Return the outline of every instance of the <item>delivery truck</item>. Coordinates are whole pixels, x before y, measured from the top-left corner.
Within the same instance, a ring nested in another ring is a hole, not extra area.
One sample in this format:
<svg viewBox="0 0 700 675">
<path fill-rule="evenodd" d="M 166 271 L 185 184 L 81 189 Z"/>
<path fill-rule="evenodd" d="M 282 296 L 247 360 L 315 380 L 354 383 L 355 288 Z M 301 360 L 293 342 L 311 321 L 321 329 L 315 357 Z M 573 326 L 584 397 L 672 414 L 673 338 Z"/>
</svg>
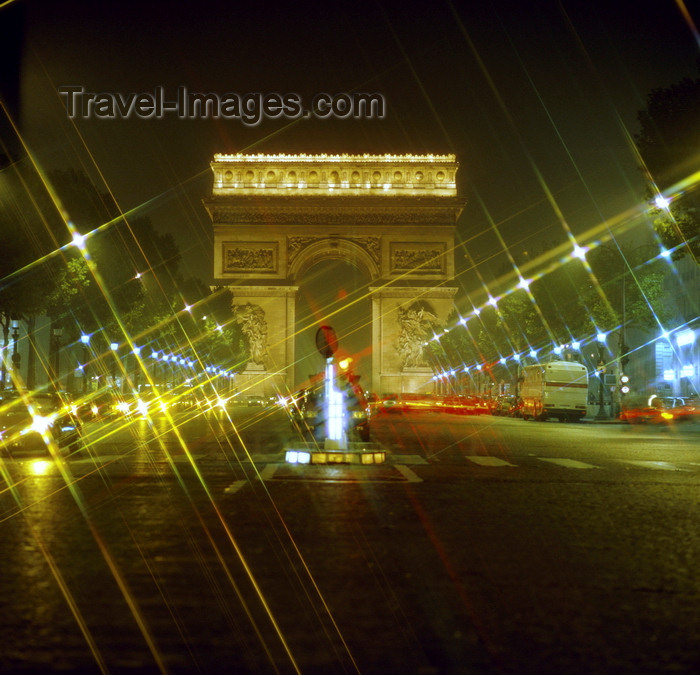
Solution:
<svg viewBox="0 0 700 675">
<path fill-rule="evenodd" d="M 579 421 L 587 413 L 588 387 L 588 370 L 583 364 L 573 361 L 552 361 L 548 363 L 526 366 L 521 370 L 520 385 L 520 396 L 522 400 L 522 418 L 526 420 L 531 419 L 542 421 L 553 418 L 562 421 Z"/>
</svg>

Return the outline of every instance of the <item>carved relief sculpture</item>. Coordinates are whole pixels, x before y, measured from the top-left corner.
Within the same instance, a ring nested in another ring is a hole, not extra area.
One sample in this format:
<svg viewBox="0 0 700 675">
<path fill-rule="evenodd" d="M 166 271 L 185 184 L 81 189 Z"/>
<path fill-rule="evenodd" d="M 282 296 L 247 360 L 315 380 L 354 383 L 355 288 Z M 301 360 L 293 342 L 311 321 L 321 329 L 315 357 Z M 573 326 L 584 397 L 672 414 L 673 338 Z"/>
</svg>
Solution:
<svg viewBox="0 0 700 675">
<path fill-rule="evenodd" d="M 265 356 L 267 352 L 267 323 L 265 320 L 265 311 L 258 305 L 253 305 L 251 302 L 244 305 L 238 305 L 234 306 L 234 318 L 241 327 L 242 332 L 248 341 L 251 362 L 264 365 Z"/>
<path fill-rule="evenodd" d="M 274 271 L 276 267 L 276 260 L 275 251 L 271 248 L 265 248 L 257 246 L 244 247 L 242 246 L 227 246 L 224 252 L 224 271 L 229 272 L 254 271 L 259 272 Z"/>
<path fill-rule="evenodd" d="M 399 307 L 398 312 L 398 320 L 400 327 L 397 349 L 401 358 L 403 367 L 417 367 L 427 365 L 423 357 L 423 346 L 432 336 L 432 325 L 437 322 L 437 317 L 423 307 L 414 306 L 406 309 Z"/>
<path fill-rule="evenodd" d="M 440 257 L 443 251 L 437 250 L 394 250 L 394 269 L 403 270 L 412 270 L 418 268 L 425 270 L 436 271 L 441 271 Z"/>
</svg>

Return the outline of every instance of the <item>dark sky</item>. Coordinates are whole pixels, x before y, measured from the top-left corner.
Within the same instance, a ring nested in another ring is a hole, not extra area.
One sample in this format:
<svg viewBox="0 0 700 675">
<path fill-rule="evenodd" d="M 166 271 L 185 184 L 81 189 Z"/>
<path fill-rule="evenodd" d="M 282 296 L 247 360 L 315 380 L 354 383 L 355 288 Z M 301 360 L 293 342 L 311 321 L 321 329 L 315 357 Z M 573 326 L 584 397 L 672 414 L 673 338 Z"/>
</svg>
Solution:
<svg viewBox="0 0 700 675">
<path fill-rule="evenodd" d="M 563 224 L 580 234 L 640 201 L 645 190 L 631 141 L 637 130 L 636 117 L 650 91 L 698 74 L 699 43 L 691 22 L 700 25 L 697 7 L 690 21 L 680 0 L 536 0 L 400 2 L 212 2 L 93 2 L 25 0 L 24 59 L 22 65 L 22 129 L 27 143 L 43 168 L 73 166 L 101 176 L 124 210 L 150 215 L 158 229 L 175 233 L 190 273 L 210 281 L 212 244 L 210 222 L 200 202 L 211 189 L 210 161 L 215 152 L 263 152 L 456 153 L 460 165 L 459 188 L 468 201 L 457 230 L 487 279 L 504 260 L 503 244 L 515 254 L 538 249 L 544 241 L 565 241 Z M 58 87 L 75 84 L 93 92 L 151 92 L 157 85 L 174 92 L 178 86 L 205 93 L 295 92 L 307 99 L 319 92 L 378 92 L 385 96 L 388 112 L 385 120 L 340 120 L 266 121 L 249 127 L 239 121 L 183 120 L 68 120 Z M 475 278 L 469 272 L 458 279 L 467 289 Z M 461 249 L 456 264 L 464 265 Z"/>
<path fill-rule="evenodd" d="M 203 277 L 210 269 L 210 232 L 200 200 L 212 186 L 208 166 L 214 152 L 455 152 L 460 162 L 460 188 L 469 202 L 460 222 L 460 234 L 479 260 L 498 250 L 494 237 L 485 235 L 493 221 L 513 248 L 533 247 L 540 237 L 561 238 L 561 225 L 546 197 L 549 191 L 574 231 L 614 215 L 641 196 L 644 187 L 628 137 L 637 132 L 636 115 L 650 90 L 697 74 L 698 41 L 675 1 L 566 0 L 455 2 L 247 2 L 50 2 L 27 0 L 23 74 L 23 130 L 40 163 L 48 167 L 65 165 L 97 168 L 125 210 L 142 206 L 160 228 L 175 232 L 188 260 Z M 388 112 L 386 120 L 347 120 L 265 121 L 253 128 L 235 120 L 79 120 L 70 124 L 56 89 L 64 85 L 78 85 L 95 92 L 149 92 L 159 85 L 172 92 L 180 85 L 202 92 L 296 92 L 307 98 L 318 92 L 378 91 L 386 97 Z"/>
</svg>

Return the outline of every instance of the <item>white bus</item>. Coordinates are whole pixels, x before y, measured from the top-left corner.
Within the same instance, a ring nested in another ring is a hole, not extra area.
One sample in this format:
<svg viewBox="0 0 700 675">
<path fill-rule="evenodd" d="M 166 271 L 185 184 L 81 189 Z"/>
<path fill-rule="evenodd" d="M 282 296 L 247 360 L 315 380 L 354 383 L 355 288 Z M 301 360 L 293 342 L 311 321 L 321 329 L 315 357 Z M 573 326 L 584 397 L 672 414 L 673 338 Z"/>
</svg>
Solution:
<svg viewBox="0 0 700 675">
<path fill-rule="evenodd" d="M 587 413 L 588 385 L 588 375 L 587 368 L 578 362 L 568 361 L 553 361 L 548 363 L 527 366 L 522 369 L 520 380 L 520 395 L 522 402 L 522 419 L 546 420 L 554 417 L 562 421 L 579 421 Z"/>
</svg>

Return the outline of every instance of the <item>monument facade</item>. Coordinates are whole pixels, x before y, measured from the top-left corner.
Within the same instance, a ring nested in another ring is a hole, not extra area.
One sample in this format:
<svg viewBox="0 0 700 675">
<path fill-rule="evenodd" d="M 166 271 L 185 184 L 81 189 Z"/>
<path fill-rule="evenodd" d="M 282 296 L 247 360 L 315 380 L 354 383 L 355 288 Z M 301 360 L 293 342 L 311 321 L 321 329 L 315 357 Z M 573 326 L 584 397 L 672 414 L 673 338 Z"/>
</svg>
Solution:
<svg viewBox="0 0 700 675">
<path fill-rule="evenodd" d="M 266 394 L 295 388 L 295 308 L 299 282 L 316 263 L 334 258 L 351 262 L 370 280 L 372 340 L 372 381 L 363 386 L 377 393 L 431 390 L 432 369 L 425 359 L 423 345 L 432 335 L 432 325 L 444 324 L 453 308 L 455 227 L 465 202 L 456 193 L 457 162 L 454 155 L 290 155 L 216 154 L 211 164 L 214 180 L 211 196 L 203 201 L 214 226 L 214 284 L 228 287 L 233 295 L 233 313 L 249 343 L 250 359 L 239 388 Z"/>
</svg>

